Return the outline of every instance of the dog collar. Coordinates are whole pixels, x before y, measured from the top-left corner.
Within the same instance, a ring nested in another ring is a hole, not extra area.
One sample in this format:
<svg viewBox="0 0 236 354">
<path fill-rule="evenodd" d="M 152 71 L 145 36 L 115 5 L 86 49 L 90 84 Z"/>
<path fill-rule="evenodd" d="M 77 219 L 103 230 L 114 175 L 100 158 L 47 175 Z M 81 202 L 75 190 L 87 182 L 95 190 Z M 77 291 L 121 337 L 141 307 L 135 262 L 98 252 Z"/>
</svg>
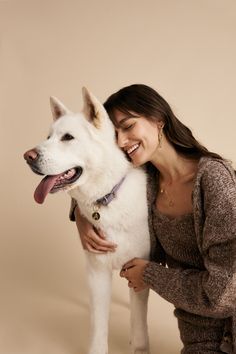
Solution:
<svg viewBox="0 0 236 354">
<path fill-rule="evenodd" d="M 107 206 L 116 196 L 116 194 L 123 182 L 125 178 L 125 175 L 120 181 L 119 183 L 115 185 L 111 191 L 111 192 L 100 198 L 96 200 L 94 207 L 94 211 L 92 215 L 93 219 L 98 220 L 100 219 L 100 215 L 98 211 L 100 206 Z"/>
</svg>

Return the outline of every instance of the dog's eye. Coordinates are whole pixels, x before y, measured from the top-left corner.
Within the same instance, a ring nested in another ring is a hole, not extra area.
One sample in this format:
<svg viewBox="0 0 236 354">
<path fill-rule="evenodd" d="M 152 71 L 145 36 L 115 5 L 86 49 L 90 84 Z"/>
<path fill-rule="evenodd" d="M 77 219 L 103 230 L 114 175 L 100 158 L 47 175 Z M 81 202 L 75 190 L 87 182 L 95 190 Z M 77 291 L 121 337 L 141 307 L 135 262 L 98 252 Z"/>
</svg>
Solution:
<svg viewBox="0 0 236 354">
<path fill-rule="evenodd" d="M 68 134 L 63 135 L 61 139 L 61 141 L 67 141 L 75 139 L 74 138 L 72 135 L 67 133 Z"/>
</svg>

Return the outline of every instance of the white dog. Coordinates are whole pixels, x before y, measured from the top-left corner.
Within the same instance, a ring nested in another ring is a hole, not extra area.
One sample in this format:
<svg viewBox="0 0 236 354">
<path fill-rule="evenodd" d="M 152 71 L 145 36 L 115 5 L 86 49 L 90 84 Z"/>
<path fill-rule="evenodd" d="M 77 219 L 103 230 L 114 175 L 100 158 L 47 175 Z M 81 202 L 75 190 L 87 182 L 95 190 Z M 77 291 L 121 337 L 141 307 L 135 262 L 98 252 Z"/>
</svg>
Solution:
<svg viewBox="0 0 236 354">
<path fill-rule="evenodd" d="M 109 306 L 111 294 L 112 273 L 113 269 L 121 269 L 124 263 L 135 257 L 149 258 L 150 242 L 148 228 L 146 193 L 146 176 L 143 170 L 133 167 L 116 144 L 114 128 L 102 104 L 90 93 L 84 87 L 83 91 L 84 107 L 82 112 L 78 114 L 71 113 L 57 98 L 51 98 L 51 104 L 54 120 L 48 138 L 33 149 L 26 152 L 24 156 L 33 171 L 39 174 L 46 175 L 35 191 L 35 199 L 38 203 L 42 203 L 48 193 L 52 193 L 62 189 L 67 191 L 77 202 L 81 212 L 96 228 L 100 228 L 110 240 L 118 245 L 116 252 L 104 254 L 94 254 L 86 252 L 88 267 L 88 277 L 91 296 L 91 338 L 89 354 L 108 354 L 108 328 Z M 149 346 L 147 328 L 147 309 L 148 289 L 137 293 L 130 289 L 131 309 L 131 354 L 149 353 Z"/>
</svg>

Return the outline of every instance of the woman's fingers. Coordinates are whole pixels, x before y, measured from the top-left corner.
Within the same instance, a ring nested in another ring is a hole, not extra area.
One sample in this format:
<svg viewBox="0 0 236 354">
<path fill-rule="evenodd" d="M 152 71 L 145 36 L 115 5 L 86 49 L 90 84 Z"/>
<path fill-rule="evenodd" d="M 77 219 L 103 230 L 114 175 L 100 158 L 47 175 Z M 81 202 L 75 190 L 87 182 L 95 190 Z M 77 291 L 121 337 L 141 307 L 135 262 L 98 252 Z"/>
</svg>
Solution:
<svg viewBox="0 0 236 354">
<path fill-rule="evenodd" d="M 112 242 L 108 241 L 104 239 L 103 239 L 94 232 L 90 232 L 86 237 L 86 241 L 91 244 L 94 248 L 98 250 L 109 251 L 115 251 L 117 245 Z"/>
<path fill-rule="evenodd" d="M 84 248 L 94 253 L 99 253 L 114 252 L 117 246 L 117 245 L 110 241 L 106 240 L 104 234 L 103 235 L 99 229 L 99 231 L 94 228 L 95 227 L 90 227 L 84 234 L 82 240 L 83 238 L 83 245 L 85 246 Z M 100 251 L 98 252 L 93 252 L 95 251 Z"/>
<path fill-rule="evenodd" d="M 120 272 L 120 276 L 123 277 L 127 279 L 128 277 L 128 269 L 126 268 L 123 269 L 122 267 L 122 270 Z"/>
<path fill-rule="evenodd" d="M 122 270 L 128 269 L 134 266 L 135 264 L 135 259 L 137 258 L 135 258 L 131 260 L 130 261 L 123 265 Z"/>
<path fill-rule="evenodd" d="M 100 251 L 96 249 L 89 244 L 88 244 L 83 248 L 86 250 L 92 253 L 97 254 L 104 254 L 104 251 Z"/>
<path fill-rule="evenodd" d="M 100 238 L 105 239 L 106 239 L 106 237 L 104 233 L 103 233 L 101 229 L 97 228 L 96 229 L 93 225 L 93 229 L 94 231 Z"/>
<path fill-rule="evenodd" d="M 106 252 L 111 251 L 109 252 L 114 252 L 113 248 L 107 247 L 108 246 L 103 246 L 94 241 L 92 238 L 86 238 L 86 243 L 90 245 L 93 249 L 95 249 L 99 251 L 102 251 L 103 253 Z"/>
</svg>

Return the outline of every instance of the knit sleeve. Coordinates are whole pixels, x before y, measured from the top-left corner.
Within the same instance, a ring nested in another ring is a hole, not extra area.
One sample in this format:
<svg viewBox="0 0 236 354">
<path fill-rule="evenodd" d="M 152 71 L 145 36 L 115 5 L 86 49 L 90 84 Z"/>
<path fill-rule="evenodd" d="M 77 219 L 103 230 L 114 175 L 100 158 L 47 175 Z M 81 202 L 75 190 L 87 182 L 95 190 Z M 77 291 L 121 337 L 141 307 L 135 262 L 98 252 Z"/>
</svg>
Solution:
<svg viewBox="0 0 236 354">
<path fill-rule="evenodd" d="M 210 317 L 225 318 L 231 316 L 236 308 L 236 183 L 234 173 L 226 165 L 216 161 L 211 161 L 208 167 L 203 172 L 200 184 L 200 188 L 202 201 L 196 204 L 196 208 L 203 207 L 202 213 L 204 216 L 201 223 L 201 232 L 200 249 L 204 262 L 205 270 L 189 269 L 180 269 L 166 268 L 154 262 L 150 262 L 147 266 L 144 272 L 143 279 L 150 287 L 166 300 L 174 304 L 176 307 L 195 314 Z"/>
</svg>

